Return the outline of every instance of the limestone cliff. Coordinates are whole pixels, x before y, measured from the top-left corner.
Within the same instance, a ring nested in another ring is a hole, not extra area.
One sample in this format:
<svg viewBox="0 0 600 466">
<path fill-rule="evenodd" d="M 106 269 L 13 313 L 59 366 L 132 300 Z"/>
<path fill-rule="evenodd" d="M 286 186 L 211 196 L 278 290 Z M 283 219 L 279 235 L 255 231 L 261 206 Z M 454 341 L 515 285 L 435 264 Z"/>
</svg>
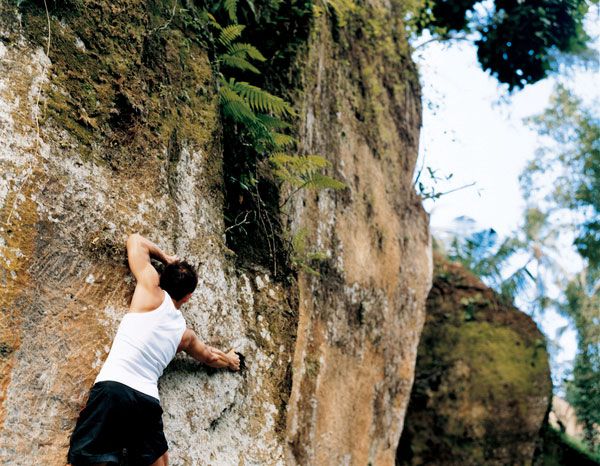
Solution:
<svg viewBox="0 0 600 466">
<path fill-rule="evenodd" d="M 536 447 L 541 443 L 541 432 L 549 410 L 552 391 L 548 359 L 543 336 L 531 318 L 498 299 L 497 295 L 459 265 L 446 262 L 437 256 L 432 290 L 427 300 L 427 318 L 419 346 L 415 382 L 398 451 L 397 465 L 505 465 L 510 464 L 531 465 Z"/>
<path fill-rule="evenodd" d="M 429 287 L 428 222 L 411 185 L 420 121 L 419 93 L 396 3 L 360 2 L 344 24 L 333 25 L 331 16 L 322 15 L 299 63 L 305 81 L 299 84 L 302 150 L 326 156 L 333 162 L 332 174 L 349 186 L 344 192 L 304 195 L 292 207 L 290 229 L 309 228 L 309 246 L 327 251 L 318 278 L 301 272 L 297 280 L 277 281 L 262 267 L 240 269 L 224 242 L 222 137 L 215 80 L 207 47 L 194 38 L 203 33 L 202 24 L 183 21 L 169 2 L 69 0 L 45 3 L 0 0 L 0 342 L 0 463 L 64 465 L 68 437 L 134 289 L 123 252 L 126 235 L 136 230 L 199 266 L 200 287 L 184 311 L 189 327 L 214 346 L 234 346 L 246 355 L 247 369 L 239 373 L 209 370 L 179 355 L 159 382 L 172 464 L 367 464 L 392 464 L 412 381 L 416 347 L 424 316 L 423 302 Z"/>
</svg>

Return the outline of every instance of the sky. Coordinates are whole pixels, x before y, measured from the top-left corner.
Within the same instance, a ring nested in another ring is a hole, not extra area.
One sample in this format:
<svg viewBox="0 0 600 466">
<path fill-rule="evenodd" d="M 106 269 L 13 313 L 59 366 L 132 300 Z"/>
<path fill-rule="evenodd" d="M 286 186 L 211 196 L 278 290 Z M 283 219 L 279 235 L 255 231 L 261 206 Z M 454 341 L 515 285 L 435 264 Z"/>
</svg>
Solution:
<svg viewBox="0 0 600 466">
<path fill-rule="evenodd" d="M 502 236 L 510 235 L 522 222 L 526 202 L 520 190 L 518 177 L 529 160 L 533 158 L 537 145 L 537 133 L 523 122 L 524 118 L 542 112 L 548 105 L 550 95 L 557 81 L 553 78 L 543 80 L 509 96 L 505 88 L 487 73 L 481 70 L 476 58 L 476 47 L 469 41 L 456 41 L 448 43 L 431 42 L 419 47 L 418 43 L 426 42 L 429 38 L 423 37 L 416 42 L 413 57 L 420 70 L 423 93 L 423 124 L 416 172 L 422 171 L 420 180 L 441 193 L 455 190 L 435 200 L 425 200 L 424 207 L 430 214 L 431 234 L 440 235 L 453 230 L 452 221 L 461 216 L 472 217 L 477 223 L 478 229 L 493 228 Z M 568 84 L 586 101 L 600 97 L 600 77 L 597 72 L 579 70 L 571 76 Z M 554 363 L 556 371 L 574 357 L 576 348 L 574 331 L 567 331 L 559 341 L 560 349 Z M 556 329 L 568 323 L 565 319 L 548 311 L 537 323 L 550 338 L 554 338 Z M 587 32 L 595 38 L 595 48 L 600 50 L 600 21 L 596 13 L 587 23 Z M 433 169 L 440 180 L 434 185 L 427 174 L 427 167 Z M 565 259 L 570 265 L 573 260 Z"/>
</svg>

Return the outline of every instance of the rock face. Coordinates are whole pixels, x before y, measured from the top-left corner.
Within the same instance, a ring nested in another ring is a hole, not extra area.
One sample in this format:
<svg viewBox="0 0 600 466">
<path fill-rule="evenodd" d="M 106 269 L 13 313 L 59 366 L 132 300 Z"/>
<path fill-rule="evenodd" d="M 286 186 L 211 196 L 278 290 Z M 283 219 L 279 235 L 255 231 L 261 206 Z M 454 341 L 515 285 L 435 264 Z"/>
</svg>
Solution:
<svg viewBox="0 0 600 466">
<path fill-rule="evenodd" d="M 427 318 L 419 345 L 415 381 L 397 456 L 396 465 L 481 465 L 532 464 L 536 446 L 549 409 L 552 391 L 548 361 L 544 338 L 531 318 L 509 305 L 503 304 L 492 291 L 457 264 L 445 262 L 438 257 L 435 265 L 433 286 L 427 301 Z"/>
<path fill-rule="evenodd" d="M 303 464 L 393 464 L 412 383 L 417 344 L 424 320 L 423 301 L 430 286 L 431 261 L 427 218 L 411 183 L 420 126 L 420 94 L 413 66 L 401 58 L 407 49 L 406 37 L 390 34 L 389 30 L 402 30 L 398 2 L 392 2 L 392 8 L 370 2 L 345 13 L 346 27 L 335 38 L 325 16 L 318 22 L 310 42 L 304 74 L 304 112 L 306 119 L 300 135 L 304 151 L 329 157 L 333 166 L 330 174 L 349 186 L 344 191 L 324 192 L 298 197 L 293 207 L 292 231 L 306 228 L 308 249 L 326 256 L 314 265 L 320 276 L 302 273 L 300 283 L 300 320 L 294 358 L 294 374 L 287 433 L 291 449 L 288 461 Z"/>
<path fill-rule="evenodd" d="M 307 228 L 307 247 L 326 251 L 326 259 L 316 264 L 321 276 L 300 272 L 298 282 L 275 282 L 266 269 L 240 270 L 223 240 L 223 172 L 217 91 L 206 48 L 189 37 L 186 24 L 161 3 L 124 1 L 55 2 L 47 18 L 43 2 L 0 1 L 0 337 L 0 463 L 7 465 L 36 464 L 63 465 L 74 421 L 99 370 L 135 286 L 123 253 L 127 233 L 137 231 L 156 241 L 161 247 L 198 265 L 200 284 L 192 300 L 183 310 L 189 327 L 214 347 L 237 347 L 246 357 L 247 369 L 238 373 L 209 370 L 179 355 L 158 382 L 172 464 L 367 464 L 392 464 L 412 381 L 416 347 L 424 318 L 424 300 L 429 287 L 430 265 L 427 220 L 411 185 L 420 121 L 419 92 L 401 28 L 392 39 L 370 32 L 367 42 L 387 52 L 371 64 L 362 38 L 351 38 L 374 20 L 399 26 L 393 6 L 366 5 L 355 11 L 340 43 L 331 36 L 331 17 L 321 16 L 322 41 L 316 31 L 306 50 L 301 139 L 303 150 L 329 157 L 333 174 L 349 186 L 345 191 L 297 197 L 290 210 L 292 231 Z"/>
</svg>

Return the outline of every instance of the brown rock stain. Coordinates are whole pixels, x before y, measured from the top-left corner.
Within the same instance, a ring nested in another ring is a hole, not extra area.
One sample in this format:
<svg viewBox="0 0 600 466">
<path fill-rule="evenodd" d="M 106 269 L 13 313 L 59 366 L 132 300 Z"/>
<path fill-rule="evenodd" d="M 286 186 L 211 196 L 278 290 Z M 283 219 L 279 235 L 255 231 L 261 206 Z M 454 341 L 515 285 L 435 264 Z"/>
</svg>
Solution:
<svg viewBox="0 0 600 466">
<path fill-rule="evenodd" d="M 21 317 L 21 311 L 24 304 L 22 297 L 24 291 L 29 284 L 30 277 L 28 269 L 33 255 L 35 238 L 37 234 L 36 225 L 38 218 L 35 202 L 31 200 L 31 184 L 19 192 L 25 198 L 20 202 L 18 194 L 9 195 L 0 213 L 0 218 L 4 220 L 3 227 L 0 232 L 5 245 L 0 247 L 2 266 L 2 280 L 0 284 L 0 357 L 0 430 L 4 422 L 4 412 L 3 407 L 11 377 L 11 372 L 14 365 L 15 354 L 20 347 L 22 338 Z"/>
<path fill-rule="evenodd" d="M 370 432 L 374 411 L 372 403 L 364 402 L 374 398 L 375 386 L 383 379 L 383 357 L 375 351 L 371 345 L 365 343 L 360 360 L 345 354 L 339 348 L 324 346 L 320 348 L 321 370 L 319 374 L 315 396 L 317 400 L 315 439 L 315 464 L 341 464 L 343 457 L 350 457 L 350 465 L 365 465 L 369 462 Z M 339 409 L 342 405 L 346 409 Z"/>
</svg>

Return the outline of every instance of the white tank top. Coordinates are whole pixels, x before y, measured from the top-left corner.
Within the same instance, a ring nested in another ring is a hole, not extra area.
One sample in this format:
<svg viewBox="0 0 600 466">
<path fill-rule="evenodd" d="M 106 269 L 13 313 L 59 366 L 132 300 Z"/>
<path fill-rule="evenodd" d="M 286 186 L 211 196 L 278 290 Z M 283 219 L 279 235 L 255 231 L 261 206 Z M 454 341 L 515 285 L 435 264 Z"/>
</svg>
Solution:
<svg viewBox="0 0 600 466">
<path fill-rule="evenodd" d="M 120 324 L 109 354 L 95 382 L 106 381 L 117 381 L 159 400 L 157 381 L 164 369 L 173 358 L 180 343 L 186 328 L 186 323 L 180 311 L 176 309 L 167 291 L 163 302 L 157 309 L 147 312 L 125 314 Z"/>
</svg>

